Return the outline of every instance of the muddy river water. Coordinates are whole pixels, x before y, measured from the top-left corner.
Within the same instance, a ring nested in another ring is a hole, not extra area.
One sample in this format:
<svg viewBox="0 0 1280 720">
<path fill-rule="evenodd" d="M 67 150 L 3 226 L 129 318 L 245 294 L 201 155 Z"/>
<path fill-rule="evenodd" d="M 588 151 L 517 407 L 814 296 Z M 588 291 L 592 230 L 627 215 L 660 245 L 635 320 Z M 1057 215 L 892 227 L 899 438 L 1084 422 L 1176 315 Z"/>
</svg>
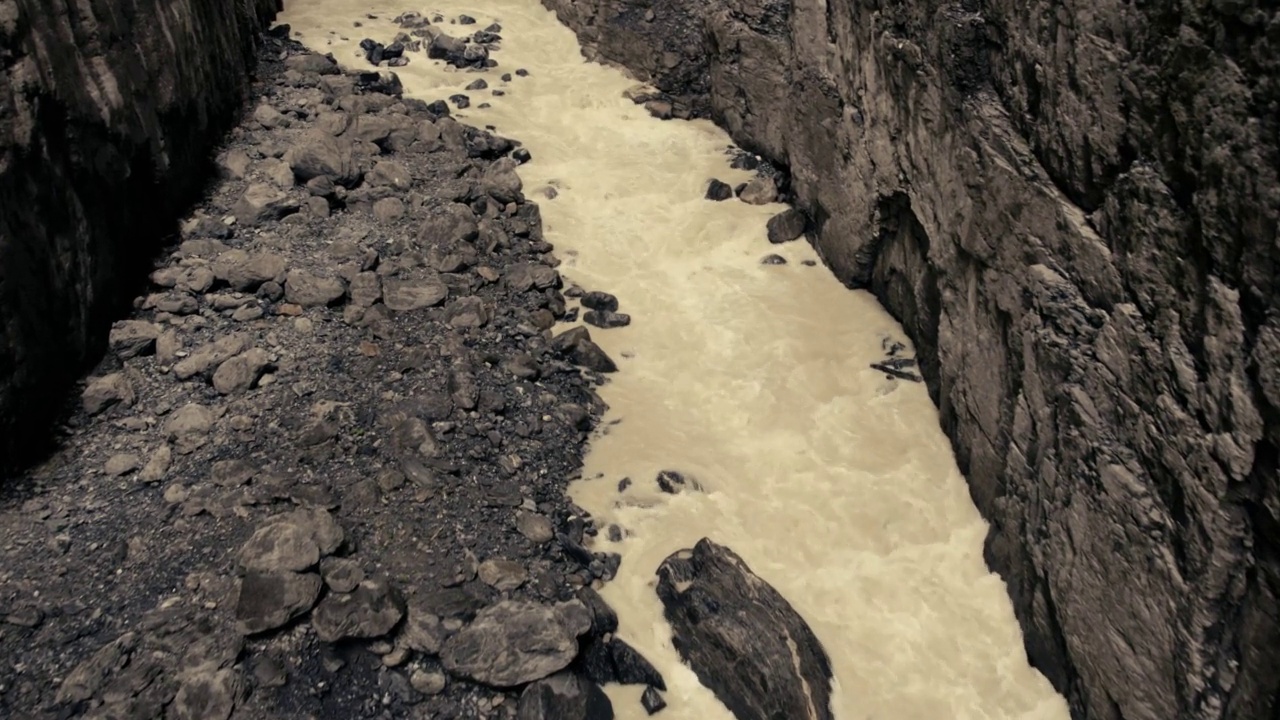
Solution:
<svg viewBox="0 0 1280 720">
<path fill-rule="evenodd" d="M 482 74 L 458 71 L 417 53 L 398 72 L 408 94 L 430 101 L 452 95 L 480 76 L 506 95 L 470 91 L 473 106 L 454 115 L 521 141 L 534 158 L 520 169 L 526 194 L 540 201 L 547 240 L 556 246 L 566 278 L 582 287 L 614 292 L 633 324 L 592 334 L 621 367 L 601 392 L 618 423 L 592 443 L 583 479 L 571 488 L 574 499 L 604 526 L 615 522 L 628 533 L 620 543 L 600 543 L 624 556 L 619 574 L 602 592 L 621 615 L 620 635 L 656 664 L 668 682 L 666 718 L 728 720 L 732 716 L 678 659 L 653 586 L 655 569 L 667 555 L 706 536 L 733 549 L 801 612 L 830 654 L 836 678 L 835 712 L 843 720 L 1066 719 L 1066 704 L 1028 663 L 1005 586 L 982 562 L 985 524 L 973 505 L 923 385 L 889 379 L 868 365 L 884 358 L 884 340 L 903 340 L 900 327 L 868 293 L 846 290 L 821 264 L 803 240 L 773 247 L 766 241 L 765 221 L 785 206 L 705 201 L 708 178 L 744 182 L 750 173 L 729 168 L 728 136 L 707 121 L 659 121 L 622 96 L 635 82 L 620 71 L 584 61 L 574 35 L 534 0 L 438 1 L 431 5 L 360 0 L 286 0 L 283 17 L 309 46 L 353 68 L 369 68 L 357 53 L 362 37 L 388 42 L 399 30 L 390 21 L 402 11 L 474 16 L 479 25 L 444 27 L 455 36 L 499 20 L 503 27 L 498 69 Z M 652 478 L 665 467 L 693 475 L 706 491 L 670 495 L 659 492 Z M 619 718 L 643 718 L 638 688 L 609 687 Z M 502 83 L 499 74 L 526 67 L 530 75 Z M 786 265 L 760 264 L 771 251 L 786 257 Z M 550 185 L 559 191 L 553 200 L 537 194 Z M 617 490 L 622 477 L 635 481 L 624 494 Z"/>
</svg>

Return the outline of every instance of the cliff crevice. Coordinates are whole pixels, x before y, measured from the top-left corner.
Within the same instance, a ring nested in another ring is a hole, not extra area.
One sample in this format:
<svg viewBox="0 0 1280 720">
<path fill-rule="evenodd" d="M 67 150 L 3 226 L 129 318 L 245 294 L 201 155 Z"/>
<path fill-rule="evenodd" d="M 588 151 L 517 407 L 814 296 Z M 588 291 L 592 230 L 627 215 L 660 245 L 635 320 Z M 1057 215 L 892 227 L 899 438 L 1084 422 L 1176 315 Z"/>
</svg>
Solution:
<svg viewBox="0 0 1280 720">
<path fill-rule="evenodd" d="M 278 9 L 278 0 L 123 0 L 72 0 L 50 4 L 31 0 L 0 0 L 0 233 L 0 470 L 23 463 L 47 447 L 48 423 L 60 412 L 62 393 L 102 352 L 111 320 L 119 315 L 164 238 L 173 234 L 181 209 L 197 198 L 210 174 L 208 155 L 235 118 L 247 89 L 257 36 Z"/>
</svg>

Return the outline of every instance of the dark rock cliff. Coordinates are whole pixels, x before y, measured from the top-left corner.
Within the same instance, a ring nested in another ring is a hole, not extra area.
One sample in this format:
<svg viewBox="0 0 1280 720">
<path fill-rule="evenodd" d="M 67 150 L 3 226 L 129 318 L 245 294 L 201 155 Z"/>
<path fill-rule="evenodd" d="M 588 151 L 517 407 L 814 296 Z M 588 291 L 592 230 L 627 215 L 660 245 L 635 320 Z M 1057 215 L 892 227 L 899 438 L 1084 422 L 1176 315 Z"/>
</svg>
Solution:
<svg viewBox="0 0 1280 720">
<path fill-rule="evenodd" d="M 1195 0 L 1179 3 L 1061 0 L 700 0 L 544 0 L 600 57 L 622 63 L 728 129 L 738 142 L 790 168 L 797 204 L 813 218 L 815 244 L 840 279 L 875 292 L 917 342 L 924 371 L 976 503 L 991 523 L 988 561 L 1008 582 L 1032 661 L 1067 695 L 1076 718 L 1143 720 L 1182 718 L 1280 719 L 1277 591 L 1280 584 L 1280 257 L 1276 215 L 1280 214 L 1280 18 L 1275 4 L 1251 0 Z"/>
<path fill-rule="evenodd" d="M 60 406 L 60 395 L 104 347 L 109 324 L 161 239 L 170 233 L 180 210 L 202 189 L 209 152 L 235 116 L 247 87 L 257 34 L 278 9 L 279 0 L 0 0 L 0 470 L 31 456 Z"/>
</svg>

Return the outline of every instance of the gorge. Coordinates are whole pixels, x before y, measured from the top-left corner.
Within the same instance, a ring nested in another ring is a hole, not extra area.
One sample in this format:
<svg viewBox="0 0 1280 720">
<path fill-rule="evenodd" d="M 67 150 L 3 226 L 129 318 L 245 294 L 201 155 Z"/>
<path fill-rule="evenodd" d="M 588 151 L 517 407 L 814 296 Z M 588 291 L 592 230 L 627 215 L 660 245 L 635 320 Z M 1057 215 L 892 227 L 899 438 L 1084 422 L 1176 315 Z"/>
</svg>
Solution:
<svg viewBox="0 0 1280 720">
<path fill-rule="evenodd" d="M 906 331 L 973 502 L 991 527 L 981 528 L 950 495 L 961 479 L 935 458 L 857 467 L 856 446 L 818 455 L 814 435 L 797 447 L 741 420 L 748 442 L 848 462 L 858 473 L 918 481 L 909 507 L 947 506 L 933 530 L 978 548 L 1008 588 L 996 588 L 975 555 L 951 596 L 1011 599 L 1029 661 L 1065 699 L 1073 718 L 1280 718 L 1277 595 L 1280 578 L 1280 330 L 1277 151 L 1279 16 L 1265 3 L 1205 2 L 1171 8 L 1124 3 L 795 1 L 545 0 L 594 59 L 618 64 L 657 87 L 657 114 L 714 120 L 738 144 L 784 170 L 783 196 L 805 214 L 811 248 L 778 246 L 787 273 L 827 272 L 801 265 L 813 252 L 846 287 L 869 290 Z M 271 2 L 80 3 L 62 15 L 28 0 L 0 2 L 2 223 L 0 237 L 0 401 L 7 459 L 43 436 L 58 407 L 45 399 L 96 361 L 132 281 L 199 194 L 209 150 L 219 143 L 246 91 L 257 30 L 278 8 Z M 702 259 L 707 267 L 637 266 L 635 288 L 712 282 L 754 298 L 789 287 L 790 296 L 770 298 L 779 317 L 818 319 L 760 324 L 725 316 L 669 342 L 707 342 L 705 357 L 749 362 L 749 340 L 795 345 L 793 337 L 832 333 L 823 365 L 785 367 L 761 354 L 760 377 L 793 379 L 795 392 L 877 403 L 881 374 L 865 370 L 882 349 L 838 344 L 894 330 L 867 301 L 807 279 L 763 280 L 762 245 L 747 252 L 727 241 Z M 538 199 L 568 279 L 596 280 L 600 262 L 626 262 L 626 237 L 604 238 L 588 215 L 574 216 L 575 195 L 631 211 L 608 182 L 554 185 L 587 162 L 571 141 L 520 135 L 535 157 L 522 171 L 526 194 L 551 189 Z M 639 336 L 620 329 L 593 333 L 629 376 L 614 383 L 624 421 L 596 447 L 642 447 L 629 423 L 664 415 L 638 404 L 646 371 L 676 372 L 628 350 Z M 709 154 L 717 138 L 691 129 L 641 148 L 657 157 L 673 152 L 698 171 L 728 163 Z M 303 43 L 322 53 L 314 33 L 331 17 L 355 18 L 358 4 L 333 1 L 283 7 Z M 762 236 L 772 209 L 734 202 L 698 238 Z M 553 92 L 530 63 L 531 80 L 569 121 L 625 112 L 582 90 L 583 107 L 572 107 L 573 87 Z M 639 464 L 657 472 L 678 430 L 711 448 L 720 436 L 693 423 L 643 431 L 658 450 Z M 640 592 L 664 550 L 628 558 L 606 593 Z M 462 80 L 417 72 L 427 57 L 414 56 L 402 73 L 407 94 L 461 92 Z M 637 326 L 693 315 L 668 295 L 645 299 L 618 290 L 622 304 L 671 315 L 636 314 Z M 837 657 L 844 651 L 806 607 L 800 578 L 777 583 Z M 350 29 L 334 57 L 358 70 L 361 30 Z M 580 484 L 574 498 L 600 518 L 589 485 L 618 484 L 610 475 Z M 682 384 L 686 402 L 714 407 L 719 391 Z M 407 8 L 361 8 L 370 32 Z M 653 120 L 637 105 L 627 126 L 641 145 Z M 679 494 L 670 503 L 696 519 L 714 508 Z M 698 203 L 707 177 L 690 174 L 677 189 Z M 873 436 L 888 446 L 909 429 L 909 416 Z M 513 83 L 505 122 L 530 109 Z M 903 532 L 927 535 L 931 516 L 919 510 Z M 946 451 L 920 429 L 920 459 Z M 523 26 L 499 16 L 515 54 Z M 1009 698 L 1036 684 L 1021 667 Z M 660 651 L 656 638 L 628 638 L 649 656 Z M 487 19 L 496 9 L 447 3 Z M 693 470 L 702 481 L 720 472 L 713 463 Z M 1043 687 L 1019 700 L 1030 714 Z M 900 408 L 909 385 L 884 396 Z M 723 170 L 723 178 L 745 182 L 752 173 Z M 854 313 L 863 327 L 836 329 Z M 458 113 L 479 126 L 483 110 Z"/>
</svg>

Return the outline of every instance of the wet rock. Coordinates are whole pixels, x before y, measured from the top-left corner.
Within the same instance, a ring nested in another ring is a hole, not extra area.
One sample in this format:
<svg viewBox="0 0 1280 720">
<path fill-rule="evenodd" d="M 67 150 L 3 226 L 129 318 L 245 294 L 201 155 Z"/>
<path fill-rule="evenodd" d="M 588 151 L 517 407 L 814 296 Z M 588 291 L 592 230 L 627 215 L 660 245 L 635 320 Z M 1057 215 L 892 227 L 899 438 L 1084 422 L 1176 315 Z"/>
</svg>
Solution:
<svg viewBox="0 0 1280 720">
<path fill-rule="evenodd" d="M 631 315 L 607 311 L 592 310 L 587 312 L 583 316 L 583 320 L 588 324 L 603 329 L 617 328 L 627 326 L 631 323 Z"/>
<path fill-rule="evenodd" d="M 767 232 L 769 243 L 778 244 L 792 241 L 802 236 L 806 228 L 807 220 L 803 212 L 795 208 L 789 208 L 771 218 L 767 223 Z"/>
<path fill-rule="evenodd" d="M 760 205 L 771 203 L 778 199 L 778 191 L 773 179 L 764 175 L 755 175 L 745 186 L 738 195 L 740 200 L 749 204 Z"/>
<path fill-rule="evenodd" d="M 495 687 L 513 687 L 546 677 L 568 666 L 578 652 L 577 638 L 591 628 L 591 612 L 578 600 L 552 606 L 520 601 L 504 601 L 479 612 L 474 621 L 446 642 L 441 653 L 441 661 L 450 673 Z"/>
<path fill-rule="evenodd" d="M 770 254 L 765 256 L 761 260 L 761 264 L 766 265 L 783 265 L 787 264 L 787 260 L 779 254 Z"/>
<path fill-rule="evenodd" d="M 616 312 L 619 308 L 619 303 L 617 298 L 612 294 L 600 291 L 592 291 L 583 294 L 580 301 L 582 306 L 588 309 L 603 312 Z"/>
<path fill-rule="evenodd" d="M 364 580 L 352 593 L 332 593 L 323 599 L 312 614 L 312 623 L 318 638 L 327 642 L 335 642 L 347 638 L 364 639 L 380 637 L 389 633 L 405 615 L 405 603 L 400 593 L 385 580 Z"/>
<path fill-rule="evenodd" d="M 657 689 L 653 687 L 647 687 L 641 697 L 641 703 L 647 714 L 652 716 L 667 707 L 667 703 Z"/>
<path fill-rule="evenodd" d="M 733 197 L 733 188 L 726 183 L 718 179 L 711 179 L 705 195 L 706 199 L 716 201 L 720 201 L 727 200 Z"/>
<path fill-rule="evenodd" d="M 121 359 L 125 359 L 148 354 L 154 351 L 156 341 L 161 331 L 160 326 L 150 322 L 131 320 L 117 322 L 110 331 L 108 341 L 110 349 Z"/>
<path fill-rule="evenodd" d="M 678 551 L 667 558 L 658 569 L 658 593 L 673 631 L 673 645 L 705 686 L 739 718 L 805 717 L 815 720 L 830 720 L 831 668 L 824 648 L 803 619 L 775 589 L 754 574 L 740 558 L 727 548 L 703 538 L 690 550 Z"/>
<path fill-rule="evenodd" d="M 449 97 L 449 101 L 453 103 L 458 109 L 467 109 L 470 105 L 470 98 L 463 94 L 455 94 L 450 96 Z"/>
<path fill-rule="evenodd" d="M 599 686 L 587 679 L 571 672 L 562 672 L 530 684 L 521 694 L 516 715 L 517 720 L 614 720 L 612 703 Z"/>
<path fill-rule="evenodd" d="M 303 307 L 325 306 L 335 303 L 345 296 L 345 287 L 339 278 L 319 276 L 303 270 L 292 270 L 287 274 L 285 285 L 285 300 Z"/>
<path fill-rule="evenodd" d="M 322 584 L 320 576 L 314 573 L 276 572 L 254 572 L 250 571 L 241 579 L 235 614 L 238 632 L 243 635 L 252 635 L 282 627 L 311 609 L 320 593 Z"/>
<path fill-rule="evenodd" d="M 592 341 L 588 330 L 584 327 L 579 326 L 566 331 L 552 339 L 552 348 L 578 365 L 597 372 L 608 373 L 617 371 L 617 367 L 613 360 L 597 345 Z"/>
<path fill-rule="evenodd" d="M 671 470 L 661 470 L 656 477 L 656 481 L 661 491 L 670 494 L 675 494 L 683 491 L 689 489 L 701 491 L 702 487 L 695 479 L 677 471 Z"/>
</svg>

